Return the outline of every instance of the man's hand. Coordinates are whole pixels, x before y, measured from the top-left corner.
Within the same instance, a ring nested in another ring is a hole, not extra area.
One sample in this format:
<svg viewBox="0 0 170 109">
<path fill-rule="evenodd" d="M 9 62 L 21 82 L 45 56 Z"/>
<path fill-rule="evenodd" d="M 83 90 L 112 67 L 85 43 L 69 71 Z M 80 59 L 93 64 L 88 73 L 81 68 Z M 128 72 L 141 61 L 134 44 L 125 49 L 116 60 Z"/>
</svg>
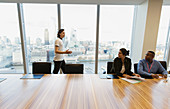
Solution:
<svg viewBox="0 0 170 109">
<path fill-rule="evenodd" d="M 151 76 L 154 78 L 158 79 L 159 77 L 159 75 L 157 74 L 152 74 Z"/>
<path fill-rule="evenodd" d="M 167 78 L 167 74 L 165 74 L 161 77 L 166 78 Z"/>
</svg>

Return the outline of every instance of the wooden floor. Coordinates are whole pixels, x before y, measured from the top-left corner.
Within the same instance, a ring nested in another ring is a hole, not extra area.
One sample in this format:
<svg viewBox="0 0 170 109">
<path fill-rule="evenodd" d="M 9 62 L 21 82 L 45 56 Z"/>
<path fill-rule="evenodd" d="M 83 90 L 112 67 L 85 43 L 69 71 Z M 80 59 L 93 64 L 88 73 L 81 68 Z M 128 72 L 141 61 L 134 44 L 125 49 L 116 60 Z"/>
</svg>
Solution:
<svg viewBox="0 0 170 109">
<path fill-rule="evenodd" d="M 8 79 L 0 83 L 0 109 L 166 109 L 170 108 L 170 80 L 166 83 L 161 79 L 149 79 L 144 82 L 139 83 L 135 84 L 131 84 L 127 82 L 120 79 L 100 79 L 98 75 L 93 74 L 77 75 L 46 75 L 41 79 L 20 79 L 21 75 L 15 74 L 7 75 L 3 74 L 5 75 L 0 75 L 0 78 L 5 77 Z"/>
</svg>

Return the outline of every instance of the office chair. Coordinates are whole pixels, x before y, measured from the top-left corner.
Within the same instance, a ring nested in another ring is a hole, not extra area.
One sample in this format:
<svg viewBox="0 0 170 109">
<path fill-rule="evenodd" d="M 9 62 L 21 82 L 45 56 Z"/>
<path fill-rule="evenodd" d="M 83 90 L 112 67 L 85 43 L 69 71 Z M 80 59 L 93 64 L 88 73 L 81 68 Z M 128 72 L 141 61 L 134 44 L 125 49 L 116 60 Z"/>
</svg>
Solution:
<svg viewBox="0 0 170 109">
<path fill-rule="evenodd" d="M 115 74 L 113 64 L 115 63 L 113 62 L 107 62 L 107 74 Z"/>
<path fill-rule="evenodd" d="M 166 71 L 167 69 L 167 65 L 166 61 L 159 61 L 164 68 Z"/>
<path fill-rule="evenodd" d="M 84 66 L 83 64 L 66 64 L 65 67 L 65 74 L 83 74 Z"/>
<path fill-rule="evenodd" d="M 134 73 L 139 73 L 137 71 L 138 63 L 135 63 L 134 66 Z"/>
<path fill-rule="evenodd" d="M 35 74 L 51 74 L 51 62 L 33 62 L 32 65 L 32 73 Z"/>
</svg>

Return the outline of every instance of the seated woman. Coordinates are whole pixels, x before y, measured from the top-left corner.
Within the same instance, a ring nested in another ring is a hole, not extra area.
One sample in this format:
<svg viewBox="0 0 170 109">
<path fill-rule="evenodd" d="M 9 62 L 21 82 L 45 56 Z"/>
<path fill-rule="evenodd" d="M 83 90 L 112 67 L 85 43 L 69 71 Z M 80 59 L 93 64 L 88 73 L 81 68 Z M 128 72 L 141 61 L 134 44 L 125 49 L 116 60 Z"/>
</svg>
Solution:
<svg viewBox="0 0 170 109">
<path fill-rule="evenodd" d="M 118 57 L 114 59 L 114 71 L 117 75 L 118 76 L 126 77 L 127 78 L 131 78 L 131 76 L 135 76 L 140 77 L 140 75 L 138 74 L 134 74 L 136 73 L 131 72 L 131 59 L 127 57 L 125 57 L 129 55 L 129 49 L 128 51 L 124 48 L 122 48 L 119 50 Z"/>
</svg>

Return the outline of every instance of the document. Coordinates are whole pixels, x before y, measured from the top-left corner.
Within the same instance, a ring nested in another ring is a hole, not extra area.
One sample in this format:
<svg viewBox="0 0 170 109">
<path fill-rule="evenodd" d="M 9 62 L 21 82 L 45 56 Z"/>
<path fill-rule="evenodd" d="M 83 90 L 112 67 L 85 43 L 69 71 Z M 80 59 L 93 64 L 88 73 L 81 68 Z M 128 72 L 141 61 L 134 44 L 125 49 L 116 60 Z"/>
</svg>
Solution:
<svg viewBox="0 0 170 109">
<path fill-rule="evenodd" d="M 121 79 L 133 84 L 138 83 L 142 82 L 140 80 L 130 79 L 125 78 L 121 78 Z"/>
<path fill-rule="evenodd" d="M 136 79 L 137 80 L 144 81 L 146 79 L 144 78 L 135 76 L 131 76 L 132 78 L 130 79 Z"/>
</svg>

